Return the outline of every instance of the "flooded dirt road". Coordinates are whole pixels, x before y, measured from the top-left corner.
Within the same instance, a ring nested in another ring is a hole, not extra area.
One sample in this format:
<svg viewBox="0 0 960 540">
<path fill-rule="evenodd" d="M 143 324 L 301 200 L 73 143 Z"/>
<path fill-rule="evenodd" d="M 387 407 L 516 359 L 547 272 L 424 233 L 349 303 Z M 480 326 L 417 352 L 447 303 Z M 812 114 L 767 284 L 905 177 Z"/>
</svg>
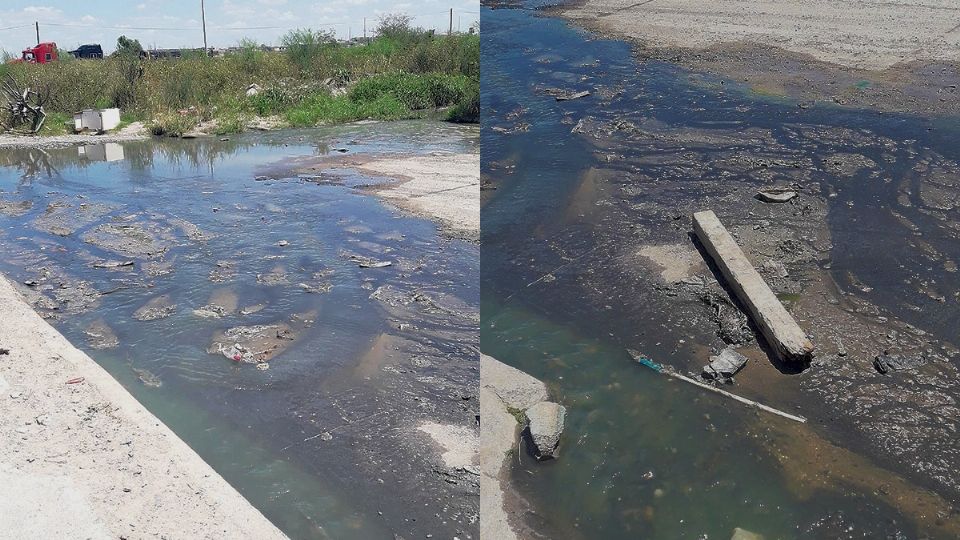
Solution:
<svg viewBox="0 0 960 540">
<path fill-rule="evenodd" d="M 557 531 L 579 531 L 583 537 L 728 537 L 736 526 L 775 538 L 956 537 L 960 532 L 960 490 L 957 398 L 958 244 L 958 124 L 955 118 L 901 114 L 769 96 L 746 85 L 658 60 L 637 60 L 629 44 L 602 39 L 525 6 L 485 9 L 483 94 L 482 350 L 543 380 L 568 408 L 564 447 L 558 461 L 539 465 L 525 454 L 513 472 L 519 495 L 533 503 L 526 525 L 548 538 Z M 774 364 L 690 237 L 692 212 L 712 208 L 818 347 L 810 367 Z M 672 382 L 635 364 L 625 350 L 635 349 L 684 372 L 698 373 L 709 357 L 729 345 L 750 358 L 728 390 L 811 419 L 805 426 L 782 421 Z M 763 203 L 756 194 L 765 187 L 797 193 L 788 203 Z M 559 100 L 586 91 L 589 96 Z"/>
<path fill-rule="evenodd" d="M 436 224 L 384 205 L 364 188 L 398 180 L 341 166 L 301 175 L 290 165 L 299 159 L 332 156 L 422 155 L 430 160 L 478 152 L 477 129 L 420 121 L 358 125 L 183 141 L 171 139 L 53 149 L 0 149 L 0 267 L 40 313 L 93 357 L 280 528 L 292 538 L 472 537 L 478 527 L 478 474 L 469 442 L 477 440 L 479 246 L 441 234 Z M 450 455 L 450 433 L 465 442 Z"/>
</svg>

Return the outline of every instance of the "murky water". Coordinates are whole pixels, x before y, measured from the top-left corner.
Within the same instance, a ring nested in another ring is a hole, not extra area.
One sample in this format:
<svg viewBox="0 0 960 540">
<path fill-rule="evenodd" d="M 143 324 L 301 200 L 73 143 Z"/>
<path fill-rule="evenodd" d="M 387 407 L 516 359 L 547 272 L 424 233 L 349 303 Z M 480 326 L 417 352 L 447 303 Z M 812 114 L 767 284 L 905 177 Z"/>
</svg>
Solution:
<svg viewBox="0 0 960 540">
<path fill-rule="evenodd" d="M 684 218 L 710 200 L 728 202 L 734 187 L 787 183 L 824 186 L 830 242 L 817 258 L 843 288 L 945 342 L 954 340 L 960 313 L 954 294 L 960 285 L 955 262 L 960 256 L 957 238 L 956 122 L 876 113 L 827 106 L 803 107 L 785 100 L 756 96 L 732 82 L 692 74 L 661 62 L 636 63 L 627 44 L 602 39 L 526 9 L 483 9 L 483 171 L 498 187 L 482 210 L 482 341 L 484 351 L 545 380 L 568 407 L 568 435 L 559 461 L 535 465 L 527 456 L 514 470 L 514 480 L 543 513 L 529 518 L 549 534 L 579 532 L 582 538 L 727 538 L 735 526 L 764 534 L 767 538 L 916 536 L 931 533 L 932 515 L 893 507 L 870 486 L 870 461 L 838 449 L 832 464 L 805 463 L 799 468 L 777 446 L 786 440 L 810 442 L 803 451 L 818 447 L 817 436 L 671 382 L 633 364 L 623 348 L 632 346 L 681 369 L 695 368 L 716 329 L 689 323 L 683 304 L 668 302 L 621 262 L 622 247 L 669 227 L 670 243 L 684 237 Z M 557 103 L 554 91 L 594 91 L 589 99 Z M 795 403 L 795 383 L 782 400 Z"/>
<path fill-rule="evenodd" d="M 235 136 L 229 139 L 165 140 L 59 149 L 0 150 L 0 234 L 1 270 L 36 300 L 38 308 L 74 343 L 83 348 L 286 533 L 295 538 L 384 538 L 403 528 L 401 515 L 417 515 L 395 498 L 372 496 L 357 474 L 357 457 L 343 450 L 355 444 L 366 412 L 377 403 L 345 408 L 346 399 L 363 399 L 353 368 L 375 338 L 390 325 L 389 316 L 370 293 L 382 286 L 443 293 L 475 307 L 479 302 L 477 245 L 441 238 L 432 222 L 399 214 L 354 187 L 383 181 L 344 168 L 322 181 L 292 175 L 276 177 L 277 162 L 307 156 L 476 151 L 477 131 L 433 122 L 402 122 Z M 213 336 L 233 326 L 275 325 L 265 362 L 239 362 L 210 348 Z M 168 317 L 139 321 L 137 311 L 151 299 L 166 295 Z M 99 349 L 88 325 L 100 321 L 118 337 L 116 348 Z M 362 268 L 358 261 L 391 261 L 386 268 Z M 109 269 L 112 263 L 134 263 Z"/>
</svg>

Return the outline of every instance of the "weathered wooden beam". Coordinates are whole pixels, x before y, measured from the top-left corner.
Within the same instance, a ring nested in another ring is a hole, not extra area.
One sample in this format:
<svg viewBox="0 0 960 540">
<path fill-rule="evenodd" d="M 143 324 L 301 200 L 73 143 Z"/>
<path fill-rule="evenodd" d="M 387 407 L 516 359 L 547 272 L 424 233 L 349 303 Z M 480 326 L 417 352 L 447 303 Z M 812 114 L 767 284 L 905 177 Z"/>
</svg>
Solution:
<svg viewBox="0 0 960 540">
<path fill-rule="evenodd" d="M 749 314 L 767 342 L 781 360 L 792 362 L 808 362 L 815 348 L 804 332 L 785 308 L 747 258 L 737 243 L 711 210 L 694 213 L 693 224 L 696 236 L 717 265 L 728 285 L 747 309 Z"/>
</svg>

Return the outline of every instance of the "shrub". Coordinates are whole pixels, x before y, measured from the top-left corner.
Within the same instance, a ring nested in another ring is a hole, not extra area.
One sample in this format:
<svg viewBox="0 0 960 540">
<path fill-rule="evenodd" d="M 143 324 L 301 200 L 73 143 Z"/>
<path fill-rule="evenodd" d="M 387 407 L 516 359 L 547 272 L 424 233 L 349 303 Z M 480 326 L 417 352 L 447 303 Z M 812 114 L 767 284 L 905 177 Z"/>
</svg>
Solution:
<svg viewBox="0 0 960 540">
<path fill-rule="evenodd" d="M 282 37 L 281 41 L 285 49 L 287 57 L 304 72 L 310 71 L 323 50 L 336 44 L 335 37 L 333 31 L 326 31 L 307 29 L 297 29 L 289 32 Z"/>
<path fill-rule="evenodd" d="M 447 115 L 447 120 L 452 122 L 463 123 L 478 123 L 480 120 L 480 99 L 479 84 L 471 80 L 467 93 L 461 101 L 451 108 Z"/>
<path fill-rule="evenodd" d="M 422 75 L 403 73 L 392 73 L 367 78 L 356 84 L 349 94 L 351 100 L 361 103 L 374 101 L 385 95 L 392 95 L 411 110 L 420 110 L 432 107 L 443 107 L 459 102 L 466 94 L 467 78 L 460 75 L 449 75 L 437 73 Z"/>
</svg>

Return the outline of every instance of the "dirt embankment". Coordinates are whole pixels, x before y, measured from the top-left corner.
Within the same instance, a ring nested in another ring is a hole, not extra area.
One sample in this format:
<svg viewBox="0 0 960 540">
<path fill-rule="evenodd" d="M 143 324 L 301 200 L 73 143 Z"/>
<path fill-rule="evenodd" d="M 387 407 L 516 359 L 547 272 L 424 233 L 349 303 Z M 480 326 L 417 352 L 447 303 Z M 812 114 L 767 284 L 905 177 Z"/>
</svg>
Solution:
<svg viewBox="0 0 960 540">
<path fill-rule="evenodd" d="M 354 169 L 373 177 L 384 177 L 394 180 L 369 187 L 372 191 L 391 204 L 407 212 L 437 222 L 445 235 L 475 242 L 479 240 L 480 222 L 480 153 L 440 153 L 425 155 L 382 155 L 374 156 L 357 154 L 346 157 L 323 157 L 285 163 L 280 170 L 291 169 L 300 175 L 314 175 L 315 182 L 340 182 L 336 177 L 342 169 Z"/>
<path fill-rule="evenodd" d="M 141 405 L 105 371 L 39 317 L 4 278 L 0 276 L 0 305 L 4 305 L 3 323 L 0 327 L 0 399 L 5 414 L 0 415 L 0 531 L 18 538 L 139 538 L 152 537 L 280 539 L 286 537 L 169 429 Z"/>
<path fill-rule="evenodd" d="M 89 134 L 73 134 L 52 136 L 32 135 L 22 135 L 6 133 L 0 133 L 0 148 L 45 148 L 68 147 L 73 145 L 124 142 L 142 140 L 149 137 L 143 123 L 135 122 L 114 132 L 101 135 Z"/>
<path fill-rule="evenodd" d="M 823 100 L 858 107 L 870 107 L 885 111 L 960 114 L 957 85 L 960 74 L 960 6 L 940 1 L 866 3 L 857 0 L 798 2 L 786 0 L 646 0 L 582 0 L 551 11 L 599 33 L 633 41 L 639 57 L 667 61 L 743 83 L 759 93 L 813 101 Z"/>
</svg>

